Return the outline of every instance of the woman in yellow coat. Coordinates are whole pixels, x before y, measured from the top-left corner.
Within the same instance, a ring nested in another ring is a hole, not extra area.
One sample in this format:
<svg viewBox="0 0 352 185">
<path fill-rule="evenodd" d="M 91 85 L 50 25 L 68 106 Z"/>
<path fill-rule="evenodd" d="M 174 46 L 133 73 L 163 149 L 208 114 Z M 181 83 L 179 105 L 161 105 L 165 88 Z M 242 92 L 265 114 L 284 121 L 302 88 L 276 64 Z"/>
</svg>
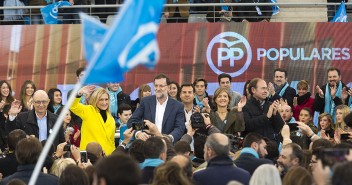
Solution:
<svg viewBox="0 0 352 185">
<path fill-rule="evenodd" d="M 81 137 L 80 150 L 85 150 L 88 143 L 93 142 L 98 142 L 102 147 L 105 153 L 109 156 L 115 149 L 115 140 L 114 136 L 116 127 L 114 119 L 111 114 L 109 108 L 110 98 L 108 92 L 103 88 L 95 89 L 95 86 L 85 86 L 79 90 L 78 94 L 71 107 L 70 110 L 77 115 L 82 119 L 81 133 Z M 89 105 L 84 105 L 80 103 L 80 98 L 84 93 L 86 96 L 91 94 L 89 101 Z"/>
</svg>

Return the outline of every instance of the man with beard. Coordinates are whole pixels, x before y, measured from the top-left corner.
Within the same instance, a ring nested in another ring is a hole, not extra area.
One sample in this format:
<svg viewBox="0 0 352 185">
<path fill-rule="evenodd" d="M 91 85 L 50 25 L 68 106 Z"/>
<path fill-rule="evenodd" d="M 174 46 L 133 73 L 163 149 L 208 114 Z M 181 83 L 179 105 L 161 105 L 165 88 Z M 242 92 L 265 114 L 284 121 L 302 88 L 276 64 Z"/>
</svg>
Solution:
<svg viewBox="0 0 352 185">
<path fill-rule="evenodd" d="M 240 153 L 240 155 L 235 161 L 236 166 L 241 168 L 247 171 L 252 175 L 257 168 L 258 167 L 263 164 L 272 164 L 272 161 L 268 159 L 264 159 L 264 158 L 268 153 L 266 148 L 267 144 L 264 139 L 260 134 L 254 133 L 249 133 L 245 138 L 243 144 L 243 148 Z"/>
<path fill-rule="evenodd" d="M 181 138 L 185 130 L 185 118 L 184 107 L 182 103 L 178 101 L 168 97 L 168 95 L 170 80 L 165 74 L 158 74 L 154 79 L 154 89 L 155 95 L 142 98 L 140 105 L 135 111 L 132 115 L 128 122 L 128 128 L 132 127 L 132 123 L 141 125 L 147 122 L 155 123 L 160 133 L 166 134 L 170 137 L 171 141 L 176 142 Z M 135 138 L 145 140 L 151 136 L 142 131 L 136 131 Z"/>
<path fill-rule="evenodd" d="M 304 155 L 303 151 L 299 145 L 295 143 L 288 143 L 290 144 L 283 145 L 280 155 L 277 161 L 278 168 L 280 173 L 282 177 L 286 174 L 291 167 L 295 167 L 299 166 L 303 163 L 303 159 Z"/>
<path fill-rule="evenodd" d="M 350 95 L 352 91 L 341 82 L 341 76 L 339 68 L 331 67 L 327 70 L 328 83 L 320 87 L 316 85 L 316 92 L 315 99 L 313 104 L 313 108 L 314 110 L 319 112 L 320 113 L 324 113 L 322 112 L 329 113 L 334 119 L 336 111 L 335 107 L 342 104 L 350 105 L 351 104 Z"/>
<path fill-rule="evenodd" d="M 291 87 L 289 85 L 287 81 L 287 76 L 288 74 L 286 69 L 279 68 L 274 70 L 274 83 L 273 85 L 270 81 L 268 85 L 270 96 L 270 101 L 280 100 L 281 98 L 287 102 L 289 106 L 293 107 L 293 98 L 295 97 L 296 93 L 295 89 L 294 89 Z"/>
</svg>

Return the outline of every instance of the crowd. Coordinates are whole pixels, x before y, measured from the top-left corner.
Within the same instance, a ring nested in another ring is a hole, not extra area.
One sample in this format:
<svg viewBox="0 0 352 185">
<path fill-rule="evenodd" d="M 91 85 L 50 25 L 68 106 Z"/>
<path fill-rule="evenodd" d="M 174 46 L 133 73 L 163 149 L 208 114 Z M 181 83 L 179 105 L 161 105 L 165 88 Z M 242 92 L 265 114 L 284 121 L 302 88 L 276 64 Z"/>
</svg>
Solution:
<svg viewBox="0 0 352 185">
<path fill-rule="evenodd" d="M 206 18 L 208 22 L 269 22 L 273 13 L 272 6 L 202 6 L 201 3 L 272 3 L 272 0 L 190 0 L 165 0 L 165 3 L 170 4 L 176 4 L 176 6 L 165 7 L 163 15 L 167 23 L 187 23 L 189 19 L 190 14 L 206 14 Z M 43 24 L 44 22 L 41 16 L 39 9 L 31 9 L 30 12 L 25 9 L 6 9 L 4 10 L 0 10 L 1 20 L 1 24 L 7 25 L 12 24 Z M 83 8 L 75 8 L 60 10 L 59 14 L 63 16 L 62 24 L 80 24 L 79 12 L 89 12 L 91 15 L 99 17 L 101 22 L 106 23 L 109 15 L 115 15 L 119 8 L 108 8 L 104 7 L 102 8 L 93 8 L 88 10 Z M 6 0 L 4 1 L 0 1 L 0 6 L 10 7 L 17 6 L 46 6 L 54 1 L 34 0 L 29 1 L 27 0 Z M 111 5 L 122 4 L 125 0 L 110 1 L 112 0 L 67 0 L 73 5 Z M 328 5 L 328 18 L 329 22 L 334 16 L 338 6 L 333 5 Z M 177 4 L 188 4 L 188 3 L 200 5 L 195 7 L 183 6 L 177 6 Z M 341 1 L 335 0 L 327 0 L 328 3 L 341 3 Z"/>
<path fill-rule="evenodd" d="M 152 87 L 146 84 L 140 85 L 138 99 L 133 100 L 124 92 L 119 83 L 107 83 L 105 88 L 95 85 L 86 85 L 79 90 L 73 103 L 67 112 L 63 112 L 62 93 L 58 88 L 52 88 L 47 92 L 37 89 L 35 83 L 29 80 L 23 83 L 18 99 L 13 98 L 10 84 L 6 81 L 0 81 L 0 147 L 1 151 L 0 164 L 0 184 L 24 184 L 28 183 L 42 149 L 53 128 L 60 113 L 66 115 L 61 128 L 43 165 L 43 169 L 38 178 L 37 184 L 110 184 L 190 184 L 246 184 L 279 184 L 336 185 L 351 184 L 350 177 L 352 173 L 352 120 L 351 105 L 352 90 L 341 81 L 341 74 L 338 68 L 332 67 L 327 70 L 327 83 L 315 87 L 316 93 L 314 97 L 310 92 L 309 82 L 302 80 L 297 84 L 297 91 L 288 84 L 288 70 L 281 68 L 274 69 L 272 83 L 259 78 L 250 79 L 245 85 L 244 92 L 240 93 L 231 89 L 231 75 L 224 73 L 218 76 L 219 87 L 211 98 L 207 92 L 207 80 L 198 78 L 192 83 L 179 84 L 171 80 L 164 74 L 156 75 L 153 82 L 154 96 L 151 92 Z M 76 72 L 78 82 L 85 73 L 85 68 L 79 68 Z M 313 111 L 320 113 L 317 124 L 313 120 Z"/>
</svg>

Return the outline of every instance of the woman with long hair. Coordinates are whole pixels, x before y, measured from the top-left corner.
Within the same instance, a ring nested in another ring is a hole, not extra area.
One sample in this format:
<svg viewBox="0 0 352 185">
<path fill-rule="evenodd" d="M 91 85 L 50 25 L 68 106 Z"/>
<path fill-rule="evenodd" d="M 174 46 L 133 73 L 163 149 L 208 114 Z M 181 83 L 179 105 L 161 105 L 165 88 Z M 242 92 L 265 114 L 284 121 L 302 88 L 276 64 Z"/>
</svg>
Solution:
<svg viewBox="0 0 352 185">
<path fill-rule="evenodd" d="M 20 97 L 19 97 L 21 102 L 22 108 L 22 110 L 20 111 L 24 112 L 32 109 L 33 104 L 32 99 L 32 97 L 34 93 L 36 90 L 36 86 L 34 82 L 30 80 L 27 80 L 22 84 L 20 93 Z"/>
<path fill-rule="evenodd" d="M 345 122 L 344 119 L 351 111 L 347 105 L 339 105 L 337 106 L 336 107 L 336 121 L 335 126 L 336 124 L 336 130 L 339 130 L 343 132 L 347 132 L 348 131 L 348 127 Z"/>
<path fill-rule="evenodd" d="M 143 84 L 139 86 L 138 93 L 138 98 L 136 100 L 132 101 L 132 111 L 134 112 L 135 109 L 139 107 L 140 102 L 143 97 L 149 96 L 153 95 L 151 93 L 151 87 L 147 84 Z"/>
<path fill-rule="evenodd" d="M 70 143 L 76 146 L 76 147 L 80 147 L 80 142 L 81 138 L 80 131 L 80 126 L 73 121 L 72 117 L 73 113 L 69 110 L 65 113 L 65 116 L 63 122 L 63 128 L 65 131 L 65 138 L 66 142 Z M 57 115 L 60 115 L 64 107 L 63 105 L 62 108 L 61 106 L 57 112 Z"/>
<path fill-rule="evenodd" d="M 319 121 L 318 128 L 318 133 L 317 135 L 322 138 L 327 139 L 329 140 L 334 138 L 334 126 L 332 116 L 328 113 L 323 113 L 319 115 L 318 120 Z"/>
<path fill-rule="evenodd" d="M 48 94 L 50 101 L 48 105 L 48 110 L 51 111 L 51 112 L 56 114 L 59 108 L 63 106 L 62 101 L 62 93 L 60 89 L 55 88 L 51 88 L 50 90 L 49 88 Z"/>
<path fill-rule="evenodd" d="M 181 91 L 180 87 L 178 83 L 174 81 L 171 81 L 169 85 L 170 87 L 170 89 L 168 93 L 170 97 L 176 100 L 180 101 L 180 91 Z"/>
<path fill-rule="evenodd" d="M 235 108 L 231 110 L 229 108 L 229 104 L 231 100 L 231 97 L 227 89 L 223 88 L 219 88 L 214 92 L 213 101 L 215 105 L 216 109 L 216 110 L 210 112 L 210 119 L 212 124 L 219 129 L 222 133 L 229 134 L 238 135 L 238 132 L 240 132 L 244 131 L 245 127 L 245 123 L 243 117 L 242 109 L 246 103 L 246 97 L 244 96 L 242 97 L 240 102 L 238 104 L 237 108 Z"/>
<path fill-rule="evenodd" d="M 7 81 L 3 80 L 1 80 L 0 83 L 0 93 L 1 97 L 0 102 L 0 111 L 2 112 L 3 109 L 5 105 L 11 105 L 11 104 L 14 100 L 14 98 L 12 96 L 12 90 L 11 86 Z"/>
<path fill-rule="evenodd" d="M 82 119 L 80 149 L 85 150 L 88 143 L 93 142 L 98 142 L 102 147 L 106 154 L 109 155 L 115 150 L 115 130 L 116 128 L 115 121 L 110 112 L 110 100 L 109 93 L 103 88 L 97 88 L 93 85 L 83 87 L 79 90 L 76 98 L 71 106 L 70 110 Z M 80 103 L 80 98 L 84 93 L 85 97 L 90 95 L 89 105 L 84 105 Z"/>
</svg>

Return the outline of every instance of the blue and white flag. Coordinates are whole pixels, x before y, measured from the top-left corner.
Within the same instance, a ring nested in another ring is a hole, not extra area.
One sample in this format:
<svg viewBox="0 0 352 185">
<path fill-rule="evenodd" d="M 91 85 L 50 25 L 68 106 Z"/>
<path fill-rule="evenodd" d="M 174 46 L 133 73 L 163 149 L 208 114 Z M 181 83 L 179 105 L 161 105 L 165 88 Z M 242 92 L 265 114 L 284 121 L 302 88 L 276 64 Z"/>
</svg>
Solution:
<svg viewBox="0 0 352 185">
<path fill-rule="evenodd" d="M 275 5 L 273 7 L 272 5 L 272 10 L 273 14 L 271 15 L 275 15 L 279 13 L 280 11 L 280 10 L 279 6 Z M 271 0 L 271 3 L 276 4 L 277 2 L 277 0 Z"/>
<path fill-rule="evenodd" d="M 330 22 L 348 22 L 347 17 L 345 3 L 343 2 L 342 1 L 334 17 Z"/>
<path fill-rule="evenodd" d="M 67 1 L 60 1 L 48 5 L 40 9 L 43 19 L 46 25 L 47 24 L 57 24 L 58 20 L 57 18 L 58 14 L 58 8 L 64 6 L 72 6 L 70 5 L 72 4 Z"/>
<path fill-rule="evenodd" d="M 123 80 L 124 73 L 132 69 L 138 65 L 142 64 L 149 68 L 154 68 L 160 56 L 158 44 L 156 40 L 159 22 L 165 0 L 127 0 L 110 28 L 106 30 L 96 21 L 85 19 L 88 16 L 82 16 L 82 25 L 83 41 L 88 64 L 93 63 L 94 65 L 88 75 L 84 83 L 96 83 L 119 82 Z"/>
</svg>

